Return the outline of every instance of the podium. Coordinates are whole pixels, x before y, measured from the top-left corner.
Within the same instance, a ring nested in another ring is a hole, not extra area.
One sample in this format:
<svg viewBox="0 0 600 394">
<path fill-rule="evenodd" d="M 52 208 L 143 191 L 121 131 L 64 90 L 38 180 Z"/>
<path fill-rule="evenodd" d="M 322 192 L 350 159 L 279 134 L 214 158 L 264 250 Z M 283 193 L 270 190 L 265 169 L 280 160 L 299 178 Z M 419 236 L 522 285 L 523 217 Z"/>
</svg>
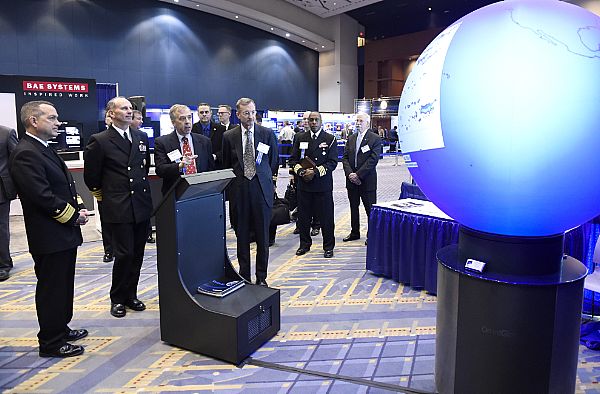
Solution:
<svg viewBox="0 0 600 394">
<path fill-rule="evenodd" d="M 171 188 L 156 209 L 157 239 L 157 256 L 161 339 L 166 343 L 238 365 L 280 330 L 280 295 L 279 290 L 247 283 L 239 289 L 222 298 L 214 297 L 197 293 L 198 285 L 214 279 L 225 277 L 235 280 L 242 279 L 231 265 L 226 248 L 225 229 L 225 201 L 223 191 L 234 177 L 233 171 L 228 169 L 184 176 Z"/>
</svg>

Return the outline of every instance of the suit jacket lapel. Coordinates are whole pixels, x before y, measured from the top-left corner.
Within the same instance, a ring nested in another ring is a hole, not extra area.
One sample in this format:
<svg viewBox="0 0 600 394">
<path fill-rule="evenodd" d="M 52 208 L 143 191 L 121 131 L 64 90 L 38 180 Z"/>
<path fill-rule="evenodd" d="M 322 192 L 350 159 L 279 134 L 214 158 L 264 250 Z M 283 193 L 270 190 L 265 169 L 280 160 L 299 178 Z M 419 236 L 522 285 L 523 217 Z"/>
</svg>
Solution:
<svg viewBox="0 0 600 394">
<path fill-rule="evenodd" d="M 129 150 L 126 142 L 123 137 L 116 129 L 111 126 L 109 129 L 111 133 L 110 137 L 110 141 L 114 144 L 121 150 L 129 156 L 130 151 Z"/>
<path fill-rule="evenodd" d="M 232 136 L 234 140 L 235 148 L 237 155 L 238 162 L 241 168 L 243 169 L 243 159 L 242 138 L 242 127 L 240 126 L 238 130 L 240 131 L 238 132 L 237 132 Z"/>
<path fill-rule="evenodd" d="M 140 144 L 140 140 L 139 136 L 137 132 L 133 132 L 131 128 L 130 129 L 130 134 L 132 146 L 129 155 L 129 160 L 130 162 L 136 153 L 136 150 L 139 150 Z"/>
</svg>

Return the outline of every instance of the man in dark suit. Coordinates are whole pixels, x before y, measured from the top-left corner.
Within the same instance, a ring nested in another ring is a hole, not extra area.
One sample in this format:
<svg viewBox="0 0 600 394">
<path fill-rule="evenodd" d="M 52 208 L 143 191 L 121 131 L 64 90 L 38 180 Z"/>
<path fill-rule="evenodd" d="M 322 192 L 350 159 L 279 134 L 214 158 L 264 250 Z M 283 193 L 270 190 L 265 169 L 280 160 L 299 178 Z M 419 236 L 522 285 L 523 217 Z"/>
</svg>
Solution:
<svg viewBox="0 0 600 394">
<path fill-rule="evenodd" d="M 218 106 L 218 112 L 217 112 L 219 119 L 220 124 L 225 128 L 225 131 L 229 130 L 235 127 L 235 125 L 231 123 L 230 122 L 230 118 L 232 109 L 230 105 L 224 104 L 222 104 Z"/>
<path fill-rule="evenodd" d="M 212 122 L 212 112 L 209 104 L 205 103 L 199 103 L 197 111 L 200 120 L 192 126 L 192 133 L 202 134 L 211 140 L 212 151 L 215 162 L 216 169 L 223 169 L 222 148 L 223 133 L 225 132 L 225 127 L 218 123 Z"/>
<path fill-rule="evenodd" d="M 113 124 L 106 130 L 91 136 L 84 152 L 84 180 L 93 195 L 103 204 L 104 222 L 111 230 L 115 261 L 113 266 L 112 285 L 110 292 L 111 304 L 110 313 L 116 317 L 124 317 L 126 313 L 125 307 L 138 311 L 143 311 L 146 305 L 137 298 L 137 289 L 147 236 L 150 217 L 153 207 L 147 175 L 150 159 L 147 135 L 129 127 L 132 120 L 132 105 L 125 97 L 115 97 L 108 102 L 107 107 Z"/>
<path fill-rule="evenodd" d="M 232 183 L 231 192 L 232 200 L 237 217 L 237 222 L 234 228 L 237 238 L 237 255 L 240 268 L 240 275 L 250 283 L 250 230 L 254 232 L 257 244 L 256 267 L 256 284 L 267 286 L 266 282 L 269 253 L 269 228 L 274 197 L 274 190 L 273 181 L 278 168 L 278 155 L 276 138 L 271 130 L 255 123 L 256 109 L 254 101 L 248 98 L 240 98 L 236 104 L 237 115 L 241 124 L 230 130 L 226 131 L 223 137 L 223 162 L 224 168 L 232 168 L 236 176 Z"/>
<path fill-rule="evenodd" d="M 335 244 L 334 225 L 333 181 L 332 173 L 337 166 L 337 142 L 335 136 L 322 130 L 322 119 L 319 112 L 311 112 L 308 119 L 310 131 L 303 133 L 297 134 L 294 142 L 290 159 L 290 166 L 298 177 L 297 193 L 298 205 L 298 227 L 300 235 L 300 245 L 295 255 L 303 255 L 310 250 L 312 243 L 310 232 L 310 221 L 314 211 L 320 219 L 323 239 L 324 258 L 332 258 Z M 308 158 L 314 162 L 314 168 L 306 168 Z"/>
<path fill-rule="evenodd" d="M 86 329 L 71 330 L 68 325 L 73 315 L 74 278 L 77 248 L 82 242 L 80 226 L 88 222 L 88 213 L 76 192 L 75 184 L 64 162 L 53 149 L 49 147 L 47 141 L 57 136 L 60 123 L 55 107 L 51 103 L 44 101 L 31 101 L 22 106 L 21 113 L 21 120 L 26 130 L 25 134 L 10 156 L 9 168 L 22 204 L 29 251 L 32 255 L 37 282 L 35 299 L 37 315 L 40 328 L 38 335 L 39 345 L 39 356 L 44 357 L 68 357 L 80 355 L 85 351 L 82 346 L 69 344 L 69 341 L 75 341 L 89 335 Z"/>
<path fill-rule="evenodd" d="M 163 178 L 163 182 L 161 191 L 164 196 L 168 191 L 183 174 L 191 174 L 214 170 L 214 162 L 210 140 L 205 136 L 198 134 L 191 134 L 192 122 L 192 115 L 190 110 L 186 105 L 176 104 L 170 108 L 169 114 L 175 129 L 171 134 L 165 135 L 160 137 L 155 140 L 155 158 L 156 173 L 159 177 Z"/>
<path fill-rule="evenodd" d="M 8 162 L 9 156 L 18 143 L 16 131 L 0 125 L 0 281 L 8 280 L 10 271 L 13 267 L 13 262 L 10 254 L 9 245 L 10 241 L 9 218 L 11 200 L 15 199 L 16 195 L 16 191 L 12 180 L 9 173 Z"/>
<path fill-rule="evenodd" d="M 349 136 L 346 144 L 342 161 L 343 166 L 346 177 L 346 186 L 350 204 L 351 224 L 351 232 L 342 240 L 346 242 L 360 239 L 360 225 L 359 210 L 360 200 L 362 200 L 368 218 L 372 205 L 376 202 L 377 188 L 377 174 L 376 169 L 382 149 L 381 137 L 373 132 L 369 127 L 370 119 L 369 115 L 365 113 L 358 113 L 356 117 L 356 132 Z"/>
</svg>

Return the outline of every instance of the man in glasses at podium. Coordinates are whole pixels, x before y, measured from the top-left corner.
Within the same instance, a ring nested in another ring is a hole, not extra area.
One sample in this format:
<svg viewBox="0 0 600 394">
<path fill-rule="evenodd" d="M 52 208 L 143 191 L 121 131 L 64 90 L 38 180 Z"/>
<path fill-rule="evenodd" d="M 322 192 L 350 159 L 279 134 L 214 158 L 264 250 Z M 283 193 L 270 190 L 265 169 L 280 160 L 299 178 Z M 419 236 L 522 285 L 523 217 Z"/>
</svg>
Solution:
<svg viewBox="0 0 600 394">
<path fill-rule="evenodd" d="M 274 197 L 274 190 L 273 181 L 276 177 L 278 166 L 278 150 L 277 143 L 274 133 L 268 128 L 256 124 L 256 109 L 254 101 L 249 98 L 240 98 L 236 104 L 237 115 L 241 124 L 225 132 L 223 136 L 223 168 L 232 168 L 236 177 L 232 182 L 230 203 L 233 203 L 237 218 L 234 229 L 237 237 L 237 255 L 240 268 L 240 274 L 246 281 L 250 282 L 250 230 L 254 231 L 257 245 L 256 268 L 256 284 L 266 286 L 267 269 L 269 254 L 269 228 Z"/>
<path fill-rule="evenodd" d="M 210 139 L 202 134 L 192 133 L 192 113 L 188 106 L 176 104 L 170 108 L 169 115 L 175 130 L 171 133 L 160 137 L 155 140 L 155 158 L 156 174 L 163 179 L 161 191 L 164 196 L 181 175 L 197 173 L 214 170 L 215 166 Z"/>
</svg>

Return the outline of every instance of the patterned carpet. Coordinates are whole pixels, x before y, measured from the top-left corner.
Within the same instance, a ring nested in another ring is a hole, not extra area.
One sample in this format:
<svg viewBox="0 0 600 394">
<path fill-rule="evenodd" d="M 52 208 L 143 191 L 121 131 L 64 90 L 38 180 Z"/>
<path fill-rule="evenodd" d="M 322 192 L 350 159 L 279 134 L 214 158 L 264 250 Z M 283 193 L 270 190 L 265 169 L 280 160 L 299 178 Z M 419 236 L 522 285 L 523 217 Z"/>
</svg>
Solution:
<svg viewBox="0 0 600 394">
<path fill-rule="evenodd" d="M 156 245 L 147 245 L 139 295 L 149 308 L 143 312 L 129 312 L 124 319 L 110 317 L 108 294 L 112 264 L 102 263 L 102 247 L 95 234 L 85 233 L 86 242 L 79 250 L 76 278 L 75 316 L 71 328 L 88 328 L 90 336 L 78 342 L 86 347 L 84 356 L 61 360 L 40 358 L 37 354 L 37 323 L 33 301 L 35 284 L 31 257 L 25 252 L 14 253 L 15 268 L 9 280 L 0 284 L 0 391 L 11 393 L 80 393 L 87 392 L 110 393 L 192 392 L 257 393 L 383 393 L 391 390 L 342 378 L 335 379 L 247 364 L 237 367 L 164 344 L 160 341 L 156 257 Z M 366 249 L 363 240 L 346 243 L 340 241 L 349 231 L 349 215 L 341 165 L 335 173 L 336 229 L 335 258 L 323 260 L 321 236 L 316 237 L 311 251 L 306 256 L 294 256 L 299 240 L 292 232 L 295 224 L 279 226 L 276 244 L 272 247 L 268 281 L 271 286 L 281 290 L 281 329 L 278 335 L 253 354 L 252 359 L 374 382 L 403 386 L 430 392 L 435 391 L 433 372 L 434 365 L 436 300 L 434 296 L 365 272 Z M 577 387 L 579 393 L 600 392 L 600 354 L 581 348 Z M 392 166 L 393 159 L 385 159 L 380 165 L 379 201 L 397 199 L 401 181 L 409 178 L 406 168 Z M 235 235 L 228 229 L 227 236 L 230 257 L 235 261 Z M 278 188 L 283 191 L 288 180 L 282 169 Z M 367 224 L 364 215 L 361 224 Z"/>
</svg>

